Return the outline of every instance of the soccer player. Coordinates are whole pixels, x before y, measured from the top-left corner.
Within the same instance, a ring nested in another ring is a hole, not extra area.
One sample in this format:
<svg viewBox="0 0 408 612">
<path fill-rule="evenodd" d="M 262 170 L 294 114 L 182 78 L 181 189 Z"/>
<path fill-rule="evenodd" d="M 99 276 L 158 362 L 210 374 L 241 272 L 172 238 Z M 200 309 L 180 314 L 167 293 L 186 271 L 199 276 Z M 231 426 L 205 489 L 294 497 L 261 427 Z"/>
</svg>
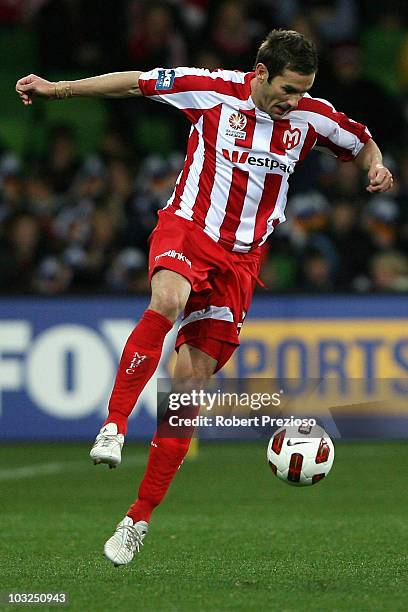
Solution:
<svg viewBox="0 0 408 612">
<path fill-rule="evenodd" d="M 251 301 L 259 271 L 261 248 L 276 226 L 283 222 L 289 175 L 314 147 L 322 148 L 343 161 L 353 161 L 368 172 L 368 192 L 386 192 L 392 185 L 392 173 L 382 164 L 382 155 L 366 127 L 337 112 L 329 102 L 311 97 L 309 93 L 317 72 L 317 53 L 312 43 L 295 31 L 272 30 L 260 46 L 252 72 L 190 68 L 154 69 L 147 72 L 132 71 L 108 74 L 74 81 L 50 82 L 32 74 L 19 80 L 15 88 L 25 105 L 31 105 L 35 96 L 58 99 L 80 96 L 123 97 L 144 96 L 179 108 L 191 123 L 185 162 L 167 206 L 159 212 L 159 220 L 150 240 L 149 272 L 151 281 L 151 302 L 125 344 L 109 404 L 109 413 L 90 453 L 95 463 L 106 463 L 113 467 L 119 465 L 129 417 L 141 392 L 157 367 L 164 340 L 180 313 L 184 312 L 176 343 L 177 359 L 174 375 L 175 380 L 206 381 L 227 362 L 239 343 L 238 335 Z M 157 432 L 151 443 L 147 468 L 139 488 L 137 499 L 105 545 L 105 554 L 116 566 L 128 563 L 139 550 L 147 531 L 152 512 L 162 500 L 189 447 L 190 437 L 180 438 L 160 437 Z"/>
</svg>

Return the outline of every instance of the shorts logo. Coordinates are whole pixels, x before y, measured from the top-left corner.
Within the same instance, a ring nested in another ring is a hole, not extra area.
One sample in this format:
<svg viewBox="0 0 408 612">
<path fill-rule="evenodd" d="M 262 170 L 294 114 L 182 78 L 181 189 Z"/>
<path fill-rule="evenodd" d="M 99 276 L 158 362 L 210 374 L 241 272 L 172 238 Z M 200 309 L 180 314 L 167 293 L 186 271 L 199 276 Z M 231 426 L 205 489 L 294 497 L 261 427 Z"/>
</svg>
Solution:
<svg viewBox="0 0 408 612">
<path fill-rule="evenodd" d="M 237 324 L 238 332 L 239 334 L 243 325 L 246 315 L 247 314 L 245 310 L 243 310 L 242 313 L 241 321 Z"/>
<path fill-rule="evenodd" d="M 168 90 L 172 89 L 174 83 L 175 77 L 175 70 L 171 69 L 162 70 L 164 69 L 158 71 L 158 77 L 155 88 L 157 90 Z"/>
<path fill-rule="evenodd" d="M 147 359 L 147 355 L 141 355 L 137 352 L 135 352 L 131 361 L 128 368 L 126 370 L 126 374 L 132 374 L 134 373 L 136 368 L 140 366 L 143 361 Z"/>
<path fill-rule="evenodd" d="M 290 129 L 286 129 L 284 133 L 282 138 L 284 147 L 288 150 L 293 148 L 297 146 L 299 144 L 301 137 L 301 131 L 297 128 L 295 128 L 291 130 Z"/>
<path fill-rule="evenodd" d="M 155 261 L 158 261 L 160 258 L 165 257 L 170 257 L 186 263 L 190 268 L 192 267 L 192 263 L 191 262 L 183 253 L 177 252 L 172 249 L 159 255 L 155 256 Z"/>
<path fill-rule="evenodd" d="M 237 139 L 242 139 L 242 140 L 246 138 L 246 134 L 244 131 L 247 124 L 247 119 L 245 115 L 240 112 L 237 112 L 230 115 L 228 121 L 230 128 L 227 128 L 225 132 L 226 136 L 233 137 Z"/>
</svg>

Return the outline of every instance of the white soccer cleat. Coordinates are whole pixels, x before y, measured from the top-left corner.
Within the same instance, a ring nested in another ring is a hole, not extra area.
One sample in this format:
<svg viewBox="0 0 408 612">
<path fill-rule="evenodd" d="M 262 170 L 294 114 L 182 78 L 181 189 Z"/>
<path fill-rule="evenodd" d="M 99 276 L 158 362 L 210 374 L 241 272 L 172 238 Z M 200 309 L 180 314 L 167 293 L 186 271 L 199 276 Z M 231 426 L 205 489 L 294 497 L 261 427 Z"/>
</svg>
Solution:
<svg viewBox="0 0 408 612">
<path fill-rule="evenodd" d="M 95 465 L 98 464 L 104 463 L 108 464 L 110 468 L 116 468 L 121 462 L 121 452 L 124 442 L 124 435 L 118 433 L 117 425 L 114 423 L 109 423 L 102 427 L 90 452 L 90 456 Z"/>
<path fill-rule="evenodd" d="M 104 544 L 104 551 L 105 557 L 117 567 L 129 563 L 133 558 L 135 553 L 140 551 L 144 539 L 148 531 L 148 523 L 144 521 L 139 521 L 134 523 L 130 517 L 127 516 L 118 524 L 115 532 L 111 538 Z"/>
</svg>

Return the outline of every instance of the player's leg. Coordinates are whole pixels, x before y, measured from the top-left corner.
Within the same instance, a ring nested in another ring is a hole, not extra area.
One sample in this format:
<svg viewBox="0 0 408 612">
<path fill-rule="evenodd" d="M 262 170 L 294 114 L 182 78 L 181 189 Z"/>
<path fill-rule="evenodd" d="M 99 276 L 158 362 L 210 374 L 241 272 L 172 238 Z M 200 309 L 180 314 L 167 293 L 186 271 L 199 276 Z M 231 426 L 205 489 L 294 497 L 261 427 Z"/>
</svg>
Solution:
<svg viewBox="0 0 408 612">
<path fill-rule="evenodd" d="M 151 283 L 152 294 L 150 304 L 137 325 L 130 335 L 124 347 L 111 397 L 109 403 L 109 414 L 105 423 L 113 422 L 117 424 L 120 433 L 126 434 L 128 418 L 140 394 L 157 367 L 160 357 L 165 337 L 172 327 L 179 314 L 184 308 L 190 293 L 191 287 L 189 282 L 181 275 L 170 270 L 161 269 L 153 277 Z"/>
<path fill-rule="evenodd" d="M 194 428 L 190 428 L 183 433 L 184 438 L 175 438 L 161 437 L 157 431 L 152 441 L 146 470 L 139 488 L 137 501 L 129 508 L 126 516 L 118 525 L 114 534 L 106 543 L 104 549 L 105 556 L 116 565 L 122 565 L 130 562 L 135 553 L 139 551 L 148 529 L 148 522 L 153 511 L 162 501 L 168 489 L 188 450 Z M 177 385 L 181 385 L 185 389 L 189 389 L 191 384 L 204 384 L 211 377 L 217 366 L 217 360 L 197 348 L 184 344 L 180 348 L 177 359 L 174 376 Z"/>
<path fill-rule="evenodd" d="M 235 259 L 231 261 L 229 271 L 212 280 L 212 291 L 192 292 L 189 298 L 179 330 L 176 346 L 179 352 L 173 380 L 178 392 L 204 386 L 213 374 L 225 365 L 239 344 L 238 335 L 243 322 L 244 313 L 248 309 L 255 282 L 251 263 L 249 270 L 245 268 L 236 273 Z M 136 522 L 142 520 L 148 522 L 153 509 L 161 502 L 177 470 L 180 466 L 188 450 L 194 427 L 187 431 L 186 427 L 183 432 L 183 437 L 173 438 L 157 432 L 152 441 L 147 469 L 139 489 L 138 498 L 126 514 Z"/>
<path fill-rule="evenodd" d="M 115 467 L 120 463 L 122 446 L 127 429 L 128 418 L 134 407 L 140 394 L 156 369 L 160 358 L 165 337 L 172 327 L 174 322 L 179 314 L 184 308 L 191 290 L 191 284 L 181 275 L 168 269 L 160 269 L 154 275 L 151 282 L 152 295 L 149 306 L 127 340 L 123 350 L 109 404 L 109 414 L 95 442 L 90 454 L 95 463 L 108 463 L 111 467 Z"/>
<path fill-rule="evenodd" d="M 183 428 L 182 437 L 174 438 L 168 437 L 158 429 L 151 443 L 149 458 L 145 474 L 140 485 L 136 502 L 130 507 L 127 514 L 135 521 L 142 520 L 149 521 L 151 513 L 162 500 L 173 478 L 187 453 L 194 430 L 194 426 L 190 428 Z M 176 363 L 174 375 L 174 382 L 178 390 L 189 391 L 193 387 L 205 385 L 215 371 L 217 364 L 217 360 L 197 348 L 185 344 L 180 347 Z"/>
</svg>

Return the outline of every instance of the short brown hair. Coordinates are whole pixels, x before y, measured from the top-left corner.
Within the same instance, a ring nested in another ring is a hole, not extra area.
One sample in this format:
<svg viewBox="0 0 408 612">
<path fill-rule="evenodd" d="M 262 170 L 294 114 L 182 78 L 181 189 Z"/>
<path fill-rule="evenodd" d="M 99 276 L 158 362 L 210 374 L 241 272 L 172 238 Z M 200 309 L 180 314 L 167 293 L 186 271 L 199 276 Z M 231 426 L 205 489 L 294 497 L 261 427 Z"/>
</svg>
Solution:
<svg viewBox="0 0 408 612">
<path fill-rule="evenodd" d="M 301 34 L 293 30 L 273 29 L 262 43 L 258 51 L 255 63 L 255 67 L 258 63 L 264 63 L 268 70 L 268 83 L 276 76 L 282 74 L 285 68 L 303 75 L 309 75 L 317 72 L 318 60 L 317 52 L 314 43 L 306 38 Z"/>
</svg>

